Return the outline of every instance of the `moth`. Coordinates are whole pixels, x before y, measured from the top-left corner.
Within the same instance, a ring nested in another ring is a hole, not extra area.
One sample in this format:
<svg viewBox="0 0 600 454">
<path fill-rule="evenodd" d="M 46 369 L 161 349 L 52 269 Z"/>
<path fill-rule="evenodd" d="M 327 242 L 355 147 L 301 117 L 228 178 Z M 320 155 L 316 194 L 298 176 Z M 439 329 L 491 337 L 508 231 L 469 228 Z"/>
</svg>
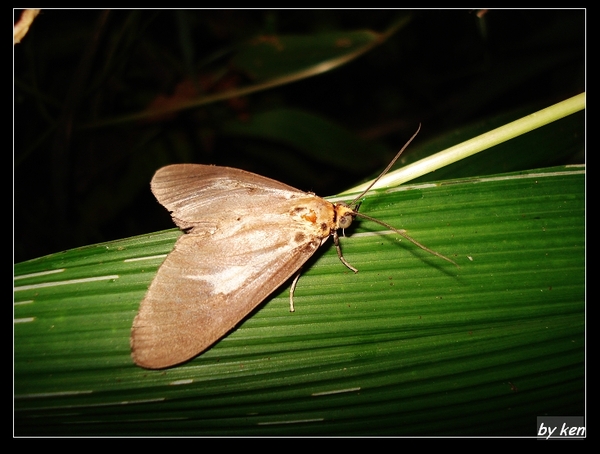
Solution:
<svg viewBox="0 0 600 454">
<path fill-rule="evenodd" d="M 137 365 L 150 369 L 162 369 L 182 363 L 200 354 L 226 334 L 274 291 L 300 270 L 302 266 L 328 238 L 332 237 L 339 257 L 343 264 L 354 272 L 359 271 L 344 259 L 339 245 L 338 230 L 348 228 L 356 216 L 374 221 L 394 231 L 422 249 L 456 265 L 454 261 L 422 245 L 401 230 L 357 212 L 359 201 L 370 187 L 348 204 L 329 202 L 311 193 L 304 192 L 277 181 L 239 169 L 197 164 L 174 164 L 159 169 L 152 178 L 151 189 L 158 201 L 171 213 L 173 220 L 184 232 L 160 267 L 140 305 L 139 311 L 133 322 L 131 337 L 132 358 Z M 379 177 L 388 171 L 417 134 L 418 130 Z M 299 273 L 292 283 L 290 291 L 290 311 L 294 311 L 293 294 Z"/>
</svg>

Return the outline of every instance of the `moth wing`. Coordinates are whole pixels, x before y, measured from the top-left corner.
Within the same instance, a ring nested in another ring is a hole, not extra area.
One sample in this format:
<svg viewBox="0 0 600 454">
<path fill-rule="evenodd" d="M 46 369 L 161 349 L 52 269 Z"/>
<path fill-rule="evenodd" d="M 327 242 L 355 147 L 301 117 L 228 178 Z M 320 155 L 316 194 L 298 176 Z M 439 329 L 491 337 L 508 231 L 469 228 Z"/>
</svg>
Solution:
<svg viewBox="0 0 600 454">
<path fill-rule="evenodd" d="M 168 367 L 185 361 L 201 353 L 228 332 L 271 293 L 280 286 L 302 266 L 321 244 L 320 239 L 314 239 L 303 244 L 292 244 L 289 237 L 278 236 L 277 240 L 261 248 L 239 249 L 228 240 L 212 241 L 201 235 L 185 234 L 178 240 L 173 251 L 165 259 L 140 306 L 139 312 L 134 321 L 131 339 L 133 360 L 140 366 L 153 369 Z M 253 239 L 239 234 L 237 241 L 244 242 Z"/>
<path fill-rule="evenodd" d="M 279 200 L 284 201 L 296 198 L 306 198 L 306 193 L 277 181 L 239 169 L 196 164 L 176 164 L 161 168 L 155 174 L 151 182 L 151 189 L 158 201 L 170 211 L 176 224 L 183 229 L 191 229 L 213 231 L 235 221 L 242 215 L 264 213 L 266 207 L 270 207 Z"/>
</svg>

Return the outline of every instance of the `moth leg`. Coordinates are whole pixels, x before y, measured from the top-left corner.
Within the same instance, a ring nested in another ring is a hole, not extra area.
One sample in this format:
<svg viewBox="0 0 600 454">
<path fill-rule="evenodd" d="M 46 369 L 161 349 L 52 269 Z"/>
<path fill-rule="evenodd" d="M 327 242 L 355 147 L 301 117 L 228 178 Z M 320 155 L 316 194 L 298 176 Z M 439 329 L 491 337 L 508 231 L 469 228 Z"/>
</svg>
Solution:
<svg viewBox="0 0 600 454">
<path fill-rule="evenodd" d="M 348 263 L 343 256 L 339 242 L 339 238 L 338 236 L 337 231 L 334 230 L 332 235 L 333 237 L 334 244 L 336 248 L 337 253 L 340 260 L 344 265 L 355 273 L 359 272 L 358 271 L 358 270 Z"/>
<path fill-rule="evenodd" d="M 301 274 L 301 269 L 299 269 L 291 284 L 290 291 L 290 312 L 295 312 L 293 297 L 296 286 Z"/>
</svg>

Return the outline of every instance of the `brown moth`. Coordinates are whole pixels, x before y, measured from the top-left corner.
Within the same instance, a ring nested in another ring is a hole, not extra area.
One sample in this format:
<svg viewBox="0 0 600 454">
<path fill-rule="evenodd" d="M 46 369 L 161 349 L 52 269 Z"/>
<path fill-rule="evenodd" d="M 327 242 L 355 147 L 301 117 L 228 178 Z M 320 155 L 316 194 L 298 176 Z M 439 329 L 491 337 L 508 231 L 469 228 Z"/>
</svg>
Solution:
<svg viewBox="0 0 600 454">
<path fill-rule="evenodd" d="M 143 368 L 158 369 L 173 366 L 188 360 L 204 351 L 237 325 L 251 311 L 299 270 L 302 266 L 329 237 L 333 238 L 340 259 L 351 271 L 358 272 L 342 257 L 337 230 L 348 228 L 355 217 L 360 216 L 386 226 L 423 249 L 456 265 L 452 260 L 418 243 L 401 230 L 357 212 L 357 202 L 369 189 L 349 203 L 331 203 L 313 194 L 301 191 L 274 180 L 238 169 L 196 164 L 175 164 L 158 169 L 151 182 L 151 190 L 159 202 L 170 211 L 174 221 L 184 232 L 160 267 L 145 296 L 133 324 L 131 338 L 132 357 L 135 363 Z M 418 130 L 380 176 L 385 174 L 416 135 Z M 293 293 L 297 278 L 290 289 L 290 310 L 293 311 Z"/>
</svg>

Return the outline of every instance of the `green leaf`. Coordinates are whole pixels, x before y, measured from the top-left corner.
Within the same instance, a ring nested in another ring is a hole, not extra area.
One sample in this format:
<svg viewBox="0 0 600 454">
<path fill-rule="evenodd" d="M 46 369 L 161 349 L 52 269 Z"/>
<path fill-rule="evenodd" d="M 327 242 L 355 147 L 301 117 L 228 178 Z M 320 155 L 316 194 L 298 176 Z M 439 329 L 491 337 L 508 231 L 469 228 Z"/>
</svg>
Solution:
<svg viewBox="0 0 600 454">
<path fill-rule="evenodd" d="M 15 265 L 15 434 L 259 435 L 448 435 L 530 435 L 537 415 L 583 414 L 584 376 L 585 167 L 575 166 L 480 178 L 463 179 L 372 191 L 364 200 L 361 211 L 403 229 L 423 244 L 458 261 L 459 269 L 419 249 L 370 221 L 362 221 L 341 240 L 345 258 L 360 271 L 353 275 L 338 261 L 334 248 L 325 246 L 305 269 L 295 293 L 296 313 L 288 313 L 288 285 L 276 290 L 271 298 L 211 349 L 184 365 L 163 371 L 148 371 L 132 365 L 129 348 L 130 325 L 149 283 L 180 232 L 171 231 L 76 249 Z"/>
</svg>

